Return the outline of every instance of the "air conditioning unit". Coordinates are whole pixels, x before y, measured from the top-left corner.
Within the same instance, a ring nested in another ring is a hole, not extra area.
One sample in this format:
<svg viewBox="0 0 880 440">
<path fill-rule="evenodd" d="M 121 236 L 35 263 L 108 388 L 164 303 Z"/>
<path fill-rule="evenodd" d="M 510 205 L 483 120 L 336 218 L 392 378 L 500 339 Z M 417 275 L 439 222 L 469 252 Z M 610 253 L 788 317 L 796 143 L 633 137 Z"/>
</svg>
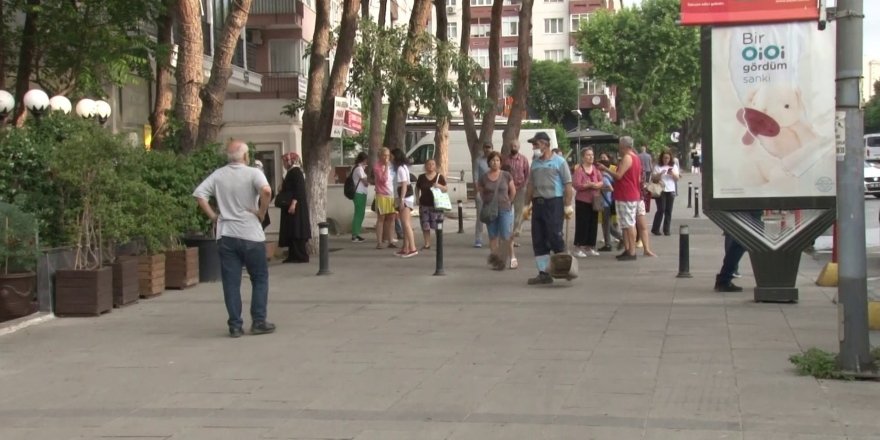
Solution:
<svg viewBox="0 0 880 440">
<path fill-rule="evenodd" d="M 447 15 L 456 15 L 456 7 L 454 6 L 447 6 L 447 10 L 446 8 Z"/>
</svg>

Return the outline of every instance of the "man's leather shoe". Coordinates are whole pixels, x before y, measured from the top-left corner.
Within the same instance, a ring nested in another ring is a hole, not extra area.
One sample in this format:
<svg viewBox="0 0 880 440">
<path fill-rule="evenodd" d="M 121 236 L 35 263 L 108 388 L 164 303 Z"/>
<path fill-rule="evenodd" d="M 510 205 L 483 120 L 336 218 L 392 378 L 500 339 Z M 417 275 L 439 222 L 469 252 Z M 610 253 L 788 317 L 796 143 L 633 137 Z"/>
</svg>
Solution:
<svg viewBox="0 0 880 440">
<path fill-rule="evenodd" d="M 731 281 L 727 283 L 716 283 L 714 289 L 717 292 L 742 292 L 743 288 L 732 283 Z"/>
<path fill-rule="evenodd" d="M 251 333 L 255 335 L 266 334 L 273 333 L 277 327 L 272 323 L 265 321 L 260 322 L 254 322 L 251 328 Z"/>
</svg>

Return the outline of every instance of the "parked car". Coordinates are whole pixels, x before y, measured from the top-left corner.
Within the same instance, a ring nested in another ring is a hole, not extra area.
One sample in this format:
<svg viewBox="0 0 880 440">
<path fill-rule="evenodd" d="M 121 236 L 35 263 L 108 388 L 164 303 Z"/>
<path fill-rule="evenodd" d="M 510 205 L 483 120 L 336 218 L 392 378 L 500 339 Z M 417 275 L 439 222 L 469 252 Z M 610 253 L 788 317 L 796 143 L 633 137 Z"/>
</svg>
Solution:
<svg viewBox="0 0 880 440">
<path fill-rule="evenodd" d="M 865 195 L 869 194 L 880 199 L 880 165 L 866 161 L 864 163 L 864 179 Z"/>
<path fill-rule="evenodd" d="M 866 160 L 871 161 L 880 161 L 880 133 L 875 133 L 873 134 L 868 134 L 864 135 Z"/>
</svg>

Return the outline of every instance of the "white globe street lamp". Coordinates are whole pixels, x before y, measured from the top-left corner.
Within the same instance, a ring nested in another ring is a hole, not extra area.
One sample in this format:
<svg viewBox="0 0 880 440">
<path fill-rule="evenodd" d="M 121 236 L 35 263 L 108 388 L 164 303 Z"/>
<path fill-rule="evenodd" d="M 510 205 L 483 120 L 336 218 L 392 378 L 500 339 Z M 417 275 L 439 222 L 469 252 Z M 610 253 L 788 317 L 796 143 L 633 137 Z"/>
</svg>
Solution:
<svg viewBox="0 0 880 440">
<path fill-rule="evenodd" d="M 49 107 L 49 97 L 45 92 L 39 89 L 32 89 L 25 94 L 23 100 L 26 108 L 37 117 L 41 116 Z"/>
<path fill-rule="evenodd" d="M 90 119 L 94 117 L 96 112 L 96 104 L 93 100 L 86 98 L 79 100 L 76 106 L 75 110 L 77 114 L 81 117 L 85 119 Z"/>
<path fill-rule="evenodd" d="M 10 93 L 4 90 L 0 90 L 0 120 L 4 119 L 7 115 L 9 113 L 13 110 L 15 105 L 15 101 L 14 96 Z"/>
<path fill-rule="evenodd" d="M 56 95 L 49 100 L 49 106 L 52 111 L 60 111 L 65 114 L 69 114 L 72 108 L 71 103 L 69 99 L 65 97 L 60 95 Z"/>
<path fill-rule="evenodd" d="M 106 101 L 102 100 L 97 100 L 99 101 L 95 101 L 95 114 L 102 125 L 106 123 L 112 112 L 110 105 Z"/>
</svg>

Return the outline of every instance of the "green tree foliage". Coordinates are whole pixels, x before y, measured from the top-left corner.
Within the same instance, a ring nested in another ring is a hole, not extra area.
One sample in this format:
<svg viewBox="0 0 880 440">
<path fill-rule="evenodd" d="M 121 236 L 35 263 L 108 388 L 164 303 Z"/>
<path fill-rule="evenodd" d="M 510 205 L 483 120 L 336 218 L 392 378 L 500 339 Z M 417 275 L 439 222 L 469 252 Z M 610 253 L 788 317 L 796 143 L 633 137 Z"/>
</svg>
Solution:
<svg viewBox="0 0 880 440">
<path fill-rule="evenodd" d="M 596 12 L 577 34 L 578 46 L 592 66 L 591 76 L 618 86 L 618 118 L 626 122 L 626 130 L 654 146 L 665 145 L 669 129 L 694 116 L 699 94 L 699 30 L 695 27 L 685 27 L 677 25 L 680 1 L 676 0 L 645 0 L 640 8 L 627 8 L 615 13 L 604 11 Z"/>
<path fill-rule="evenodd" d="M 564 117 L 578 106 L 578 95 L 580 88 L 580 82 L 577 68 L 568 60 L 560 62 L 545 60 L 533 62 L 529 80 L 528 104 L 541 118 L 555 125 L 561 123 Z M 516 79 L 517 71 L 514 71 L 514 83 Z"/>
<path fill-rule="evenodd" d="M 864 107 L 864 131 L 866 134 L 875 133 L 880 133 L 880 81 L 878 81 L 873 84 L 874 94 Z"/>
<path fill-rule="evenodd" d="M 120 85 L 134 82 L 138 77 L 151 78 L 150 57 L 156 49 L 155 41 L 145 31 L 146 24 L 153 23 L 165 6 L 163 0 L 45 1 L 37 6 L 29 5 L 23 0 L 7 1 L 6 17 L 11 17 L 35 7 L 38 16 L 36 42 L 37 51 L 32 80 L 51 93 L 80 95 L 101 96 L 107 82 Z M 15 23 L 8 23 L 2 36 L 8 36 L 10 53 L 18 49 L 22 36 L 22 30 Z M 7 57 L 6 73 L 15 72 L 17 57 Z"/>
</svg>

